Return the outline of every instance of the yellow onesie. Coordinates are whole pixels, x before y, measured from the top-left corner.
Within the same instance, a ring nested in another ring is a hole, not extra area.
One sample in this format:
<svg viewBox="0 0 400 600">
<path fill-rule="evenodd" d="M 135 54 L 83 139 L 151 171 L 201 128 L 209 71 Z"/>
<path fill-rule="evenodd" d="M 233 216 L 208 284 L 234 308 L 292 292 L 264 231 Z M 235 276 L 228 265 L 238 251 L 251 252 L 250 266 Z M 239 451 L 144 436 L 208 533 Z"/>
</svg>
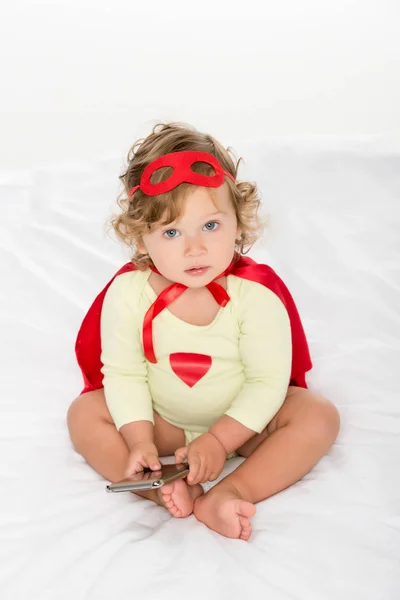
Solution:
<svg viewBox="0 0 400 600">
<path fill-rule="evenodd" d="M 210 428 L 222 415 L 228 415 L 259 434 L 274 416 L 284 402 L 291 374 L 292 346 L 290 320 L 285 306 L 273 292 L 261 284 L 231 275 L 227 276 L 227 290 L 230 300 L 209 325 L 200 326 L 187 323 L 174 315 L 166 308 L 153 320 L 153 340 L 157 363 L 147 361 L 143 351 L 142 328 L 145 314 L 157 297 L 148 280 L 151 273 L 150 269 L 144 271 L 137 270 L 124 273 L 115 278 L 106 293 L 101 314 L 101 355 L 104 391 L 107 405 L 118 431 L 124 424 L 141 420 L 153 421 L 153 409 L 168 422 L 184 430 L 187 444 Z M 179 362 L 180 353 L 202 354 L 201 363 L 191 375 L 183 372 Z"/>
</svg>

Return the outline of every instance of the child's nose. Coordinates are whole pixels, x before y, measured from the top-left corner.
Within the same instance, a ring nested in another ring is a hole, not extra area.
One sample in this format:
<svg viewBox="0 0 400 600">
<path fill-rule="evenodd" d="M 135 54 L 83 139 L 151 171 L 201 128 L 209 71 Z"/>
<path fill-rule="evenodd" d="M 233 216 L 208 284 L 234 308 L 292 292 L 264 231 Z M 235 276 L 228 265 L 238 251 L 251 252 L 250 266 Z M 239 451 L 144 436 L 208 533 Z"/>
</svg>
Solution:
<svg viewBox="0 0 400 600">
<path fill-rule="evenodd" d="M 195 256 L 203 254 L 207 251 L 205 246 L 203 237 L 199 233 L 198 235 L 189 237 L 187 237 L 185 254 L 191 256 Z"/>
</svg>

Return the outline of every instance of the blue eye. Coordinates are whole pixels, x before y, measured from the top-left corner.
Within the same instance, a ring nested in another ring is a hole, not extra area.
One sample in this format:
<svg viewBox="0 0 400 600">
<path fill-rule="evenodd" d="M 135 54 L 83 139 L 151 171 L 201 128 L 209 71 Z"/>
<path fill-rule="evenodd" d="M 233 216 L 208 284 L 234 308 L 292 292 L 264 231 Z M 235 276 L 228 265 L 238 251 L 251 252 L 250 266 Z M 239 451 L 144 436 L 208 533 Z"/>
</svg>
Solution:
<svg viewBox="0 0 400 600">
<path fill-rule="evenodd" d="M 174 235 L 179 233 L 178 232 L 176 229 L 171 229 L 166 231 L 165 231 L 163 235 L 171 239 L 172 239 L 178 236 Z M 173 235 L 170 235 L 171 234 Z"/>
<path fill-rule="evenodd" d="M 213 231 L 218 227 L 219 223 L 215 221 L 211 221 L 213 222 L 209 222 L 204 226 L 206 229 L 206 231 Z"/>
</svg>

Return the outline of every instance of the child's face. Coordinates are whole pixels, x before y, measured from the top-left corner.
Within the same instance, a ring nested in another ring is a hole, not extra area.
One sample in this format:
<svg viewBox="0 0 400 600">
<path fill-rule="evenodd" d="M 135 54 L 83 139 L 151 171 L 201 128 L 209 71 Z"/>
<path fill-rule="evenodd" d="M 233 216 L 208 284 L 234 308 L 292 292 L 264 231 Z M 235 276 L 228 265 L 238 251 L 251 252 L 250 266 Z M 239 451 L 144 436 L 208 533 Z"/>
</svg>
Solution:
<svg viewBox="0 0 400 600">
<path fill-rule="evenodd" d="M 214 189 L 214 203 L 211 198 L 207 188 L 195 187 L 188 195 L 181 217 L 173 223 L 159 227 L 148 234 L 144 234 L 138 248 L 140 252 L 149 254 L 154 264 L 161 274 L 169 280 L 175 282 L 180 282 L 188 287 L 197 288 L 207 285 L 228 267 L 233 257 L 235 248 L 235 239 L 240 236 L 240 230 L 237 225 L 237 221 L 227 185 Z M 198 271 L 189 271 L 195 267 L 206 267 Z"/>
</svg>

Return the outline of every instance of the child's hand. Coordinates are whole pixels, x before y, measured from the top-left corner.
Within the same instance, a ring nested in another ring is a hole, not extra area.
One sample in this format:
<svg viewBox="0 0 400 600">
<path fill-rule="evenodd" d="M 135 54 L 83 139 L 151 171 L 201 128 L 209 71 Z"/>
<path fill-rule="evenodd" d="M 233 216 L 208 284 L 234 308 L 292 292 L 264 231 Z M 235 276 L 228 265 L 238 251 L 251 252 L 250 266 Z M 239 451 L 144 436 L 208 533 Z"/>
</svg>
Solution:
<svg viewBox="0 0 400 600">
<path fill-rule="evenodd" d="M 217 479 L 222 471 L 225 464 L 227 455 L 222 443 L 217 440 L 217 438 L 210 433 L 205 433 L 192 441 L 189 445 L 176 450 L 175 455 L 176 463 L 181 463 L 187 458 L 189 466 L 189 474 L 187 478 L 188 484 L 193 485 Z"/>
<path fill-rule="evenodd" d="M 134 445 L 130 450 L 127 466 L 125 472 L 125 477 L 129 478 L 131 476 L 139 472 L 143 471 L 145 467 L 155 470 L 161 469 L 161 465 L 158 456 L 158 450 L 154 443 L 148 442 L 141 442 Z"/>
</svg>

